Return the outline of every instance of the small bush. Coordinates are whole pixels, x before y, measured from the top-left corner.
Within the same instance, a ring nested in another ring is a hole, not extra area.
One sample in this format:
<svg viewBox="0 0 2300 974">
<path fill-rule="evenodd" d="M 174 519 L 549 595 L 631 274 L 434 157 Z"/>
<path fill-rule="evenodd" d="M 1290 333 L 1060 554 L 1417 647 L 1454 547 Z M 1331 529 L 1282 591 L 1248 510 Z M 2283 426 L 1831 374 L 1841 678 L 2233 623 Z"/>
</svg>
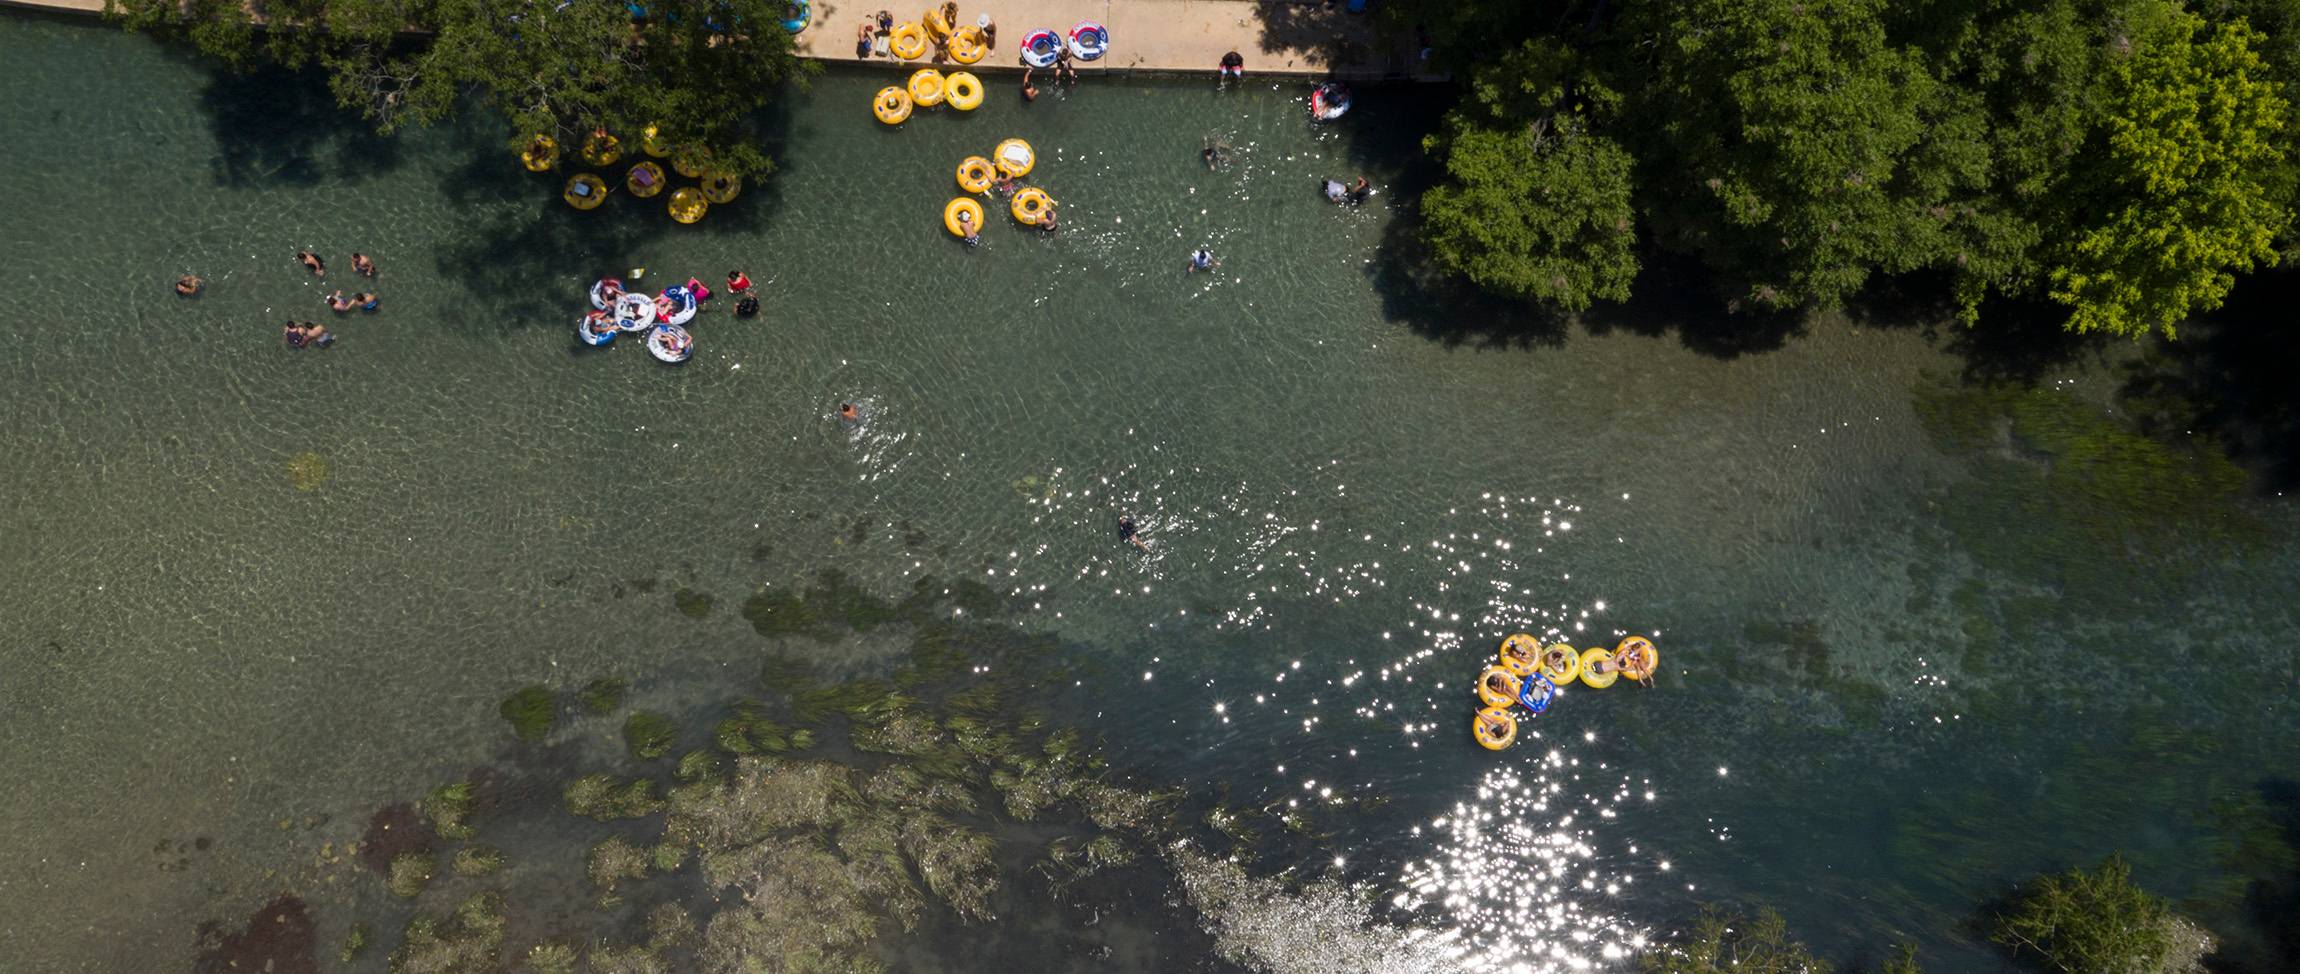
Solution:
<svg viewBox="0 0 2300 974">
<path fill-rule="evenodd" d="M 600 715 L 608 714 L 619 708 L 628 689 L 628 681 L 611 677 L 593 680 L 584 687 L 580 693 L 581 702 L 588 712 Z"/>
<path fill-rule="evenodd" d="M 429 851 L 408 851 L 400 854 L 392 860 L 388 872 L 387 887 L 391 893 L 404 899 L 411 899 L 420 894 L 434 875 L 434 859 Z"/>
</svg>

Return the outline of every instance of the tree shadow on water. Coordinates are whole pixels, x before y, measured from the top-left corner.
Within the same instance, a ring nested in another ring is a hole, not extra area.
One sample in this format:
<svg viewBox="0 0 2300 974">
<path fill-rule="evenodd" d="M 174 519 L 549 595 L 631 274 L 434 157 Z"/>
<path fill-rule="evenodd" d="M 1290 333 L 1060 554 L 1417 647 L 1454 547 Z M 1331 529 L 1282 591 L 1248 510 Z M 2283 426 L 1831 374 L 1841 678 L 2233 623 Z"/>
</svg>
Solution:
<svg viewBox="0 0 2300 974">
<path fill-rule="evenodd" d="M 401 146 L 397 138 L 378 135 L 366 120 L 336 104 L 323 73 L 313 70 L 293 71 L 269 65 L 245 72 L 210 70 L 199 103 L 208 116 L 220 152 L 213 166 L 217 184 L 232 188 L 261 188 L 271 186 L 310 186 L 329 179 L 361 179 L 387 172 L 401 163 Z"/>
<path fill-rule="evenodd" d="M 2151 350 L 2128 364 L 2120 396 L 2143 429 L 2166 438 L 2196 433 L 2215 437 L 2231 457 L 2255 469 L 2269 490 L 2280 491 L 2300 486 L 2300 382 L 2293 381 L 2293 364 L 2300 361 L 2300 332 L 2290 326 L 2291 297 L 2300 275 L 2290 270 L 2263 271 L 2242 279 L 2221 308 L 2184 325 L 2177 341 L 2151 339 Z"/>
<path fill-rule="evenodd" d="M 1723 306 L 1715 279 L 1693 259 L 1648 250 L 1641 257 L 1642 265 L 1627 302 L 1595 305 L 1580 318 L 1591 335 L 1604 335 L 1617 330 L 1647 337 L 1660 337 L 1673 333 L 1683 347 L 1705 356 L 1725 360 L 1780 350 L 1790 338 L 1802 333 L 1805 316 L 1802 312 L 1731 312 Z"/>
</svg>

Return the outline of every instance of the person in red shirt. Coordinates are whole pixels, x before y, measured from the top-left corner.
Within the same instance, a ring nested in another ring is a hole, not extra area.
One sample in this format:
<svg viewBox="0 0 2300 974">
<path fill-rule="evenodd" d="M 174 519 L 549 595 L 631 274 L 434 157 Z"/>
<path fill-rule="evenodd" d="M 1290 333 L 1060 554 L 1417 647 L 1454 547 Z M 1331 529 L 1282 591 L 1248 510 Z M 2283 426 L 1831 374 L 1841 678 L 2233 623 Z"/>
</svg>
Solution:
<svg viewBox="0 0 2300 974">
<path fill-rule="evenodd" d="M 740 271 L 731 271 L 727 276 L 727 290 L 731 293 L 743 293 L 752 290 L 752 284 L 745 273 Z"/>
</svg>

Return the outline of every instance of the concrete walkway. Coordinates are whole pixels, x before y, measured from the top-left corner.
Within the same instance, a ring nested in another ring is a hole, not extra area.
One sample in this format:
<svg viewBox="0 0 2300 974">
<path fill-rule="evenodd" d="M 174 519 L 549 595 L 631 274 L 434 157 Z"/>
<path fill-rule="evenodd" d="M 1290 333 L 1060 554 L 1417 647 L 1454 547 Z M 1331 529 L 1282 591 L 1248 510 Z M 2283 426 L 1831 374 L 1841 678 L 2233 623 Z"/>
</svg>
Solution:
<svg viewBox="0 0 2300 974">
<path fill-rule="evenodd" d="M 1081 20 L 1097 21 L 1110 31 L 1110 53 L 1099 61 L 1078 64 L 1079 74 L 1148 72 L 1212 75 L 1225 52 L 1238 51 L 1244 58 L 1249 79 L 1257 75 L 1332 76 L 1352 79 L 1407 78 L 1434 80 L 1406 44 L 1377 44 L 1367 17 L 1318 0 L 977 0 L 962 2 L 959 23 L 972 23 L 984 12 L 993 16 L 998 42 L 989 57 L 967 69 L 982 73 L 1020 69 L 1021 38 L 1042 27 L 1064 35 Z M 856 28 L 880 9 L 888 9 L 899 23 L 920 21 L 927 6 L 919 0 L 899 9 L 884 0 L 812 0 L 812 23 L 795 39 L 799 55 L 824 61 L 875 64 L 907 70 L 932 65 L 946 70 L 960 66 L 936 59 L 939 53 L 930 47 L 927 59 L 905 63 L 886 56 L 856 58 Z M 104 0 L 0 0 L 0 5 L 69 12 L 101 13 Z"/>
<path fill-rule="evenodd" d="M 1102 24 L 1110 32 L 1110 53 L 1097 62 L 1077 64 L 1081 76 L 1102 71 L 1213 74 L 1225 52 L 1236 51 L 1244 57 L 1248 75 L 1336 76 L 1354 79 L 1422 77 L 1421 66 L 1406 45 L 1379 45 L 1365 15 L 1347 13 L 1340 4 L 1276 0 L 961 0 L 959 23 L 968 25 L 987 12 L 997 27 L 997 43 L 990 56 L 967 70 L 1020 70 L 1021 40 L 1041 27 L 1066 36 L 1073 26 L 1086 19 Z M 881 0 L 812 0 L 813 22 L 797 39 L 798 52 L 814 59 L 914 68 L 932 65 L 946 70 L 961 66 L 938 60 L 936 50 L 920 61 L 904 62 L 885 56 L 856 58 L 856 28 L 882 8 L 892 12 L 897 23 L 921 21 L 925 7 L 916 0 L 902 8 Z"/>
</svg>

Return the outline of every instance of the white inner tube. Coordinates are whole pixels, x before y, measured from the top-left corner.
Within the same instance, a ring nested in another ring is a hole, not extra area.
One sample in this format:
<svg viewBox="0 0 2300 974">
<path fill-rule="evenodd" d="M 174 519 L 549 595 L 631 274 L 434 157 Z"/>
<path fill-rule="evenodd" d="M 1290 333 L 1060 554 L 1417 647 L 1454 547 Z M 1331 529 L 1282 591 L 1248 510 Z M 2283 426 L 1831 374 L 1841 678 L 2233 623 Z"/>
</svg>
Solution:
<svg viewBox="0 0 2300 974">
<path fill-rule="evenodd" d="M 612 330 L 602 333 L 594 332 L 591 327 L 591 322 L 589 316 L 578 317 L 576 328 L 579 337 L 588 345 L 602 345 L 612 340 L 617 331 Z"/>
<path fill-rule="evenodd" d="M 644 330 L 654 324 L 655 308 L 653 301 L 644 294 L 627 292 L 616 301 L 615 317 L 622 330 L 633 332 Z"/>
<path fill-rule="evenodd" d="M 646 343 L 651 353 L 659 360 L 670 363 L 682 362 L 691 356 L 693 348 L 691 336 L 683 329 L 672 324 L 658 327 L 649 333 Z M 674 352 L 666 342 L 674 334 L 687 340 L 687 348 L 683 351 Z"/>
<path fill-rule="evenodd" d="M 691 292 L 683 288 L 667 288 L 664 295 L 672 300 L 673 310 L 666 320 L 673 325 L 683 325 L 695 316 L 699 308 L 699 303 Z"/>
<path fill-rule="evenodd" d="M 1054 65 L 1057 59 L 1057 54 L 1064 42 L 1063 38 L 1052 31 L 1039 31 L 1026 36 L 1023 46 L 1022 58 L 1025 63 L 1034 68 L 1046 68 Z M 1053 43 L 1042 51 L 1034 50 L 1030 42 L 1043 37 L 1052 39 Z"/>
<path fill-rule="evenodd" d="M 606 310 L 610 307 L 604 295 L 604 288 L 610 279 L 602 279 L 594 283 L 590 291 L 590 300 L 594 308 L 600 310 Z"/>
<path fill-rule="evenodd" d="M 1069 46 L 1074 57 L 1082 61 L 1090 61 L 1097 60 L 1106 53 L 1108 42 L 1108 33 L 1101 25 L 1088 22 L 1083 22 L 1073 29 L 1069 39 Z"/>
</svg>

